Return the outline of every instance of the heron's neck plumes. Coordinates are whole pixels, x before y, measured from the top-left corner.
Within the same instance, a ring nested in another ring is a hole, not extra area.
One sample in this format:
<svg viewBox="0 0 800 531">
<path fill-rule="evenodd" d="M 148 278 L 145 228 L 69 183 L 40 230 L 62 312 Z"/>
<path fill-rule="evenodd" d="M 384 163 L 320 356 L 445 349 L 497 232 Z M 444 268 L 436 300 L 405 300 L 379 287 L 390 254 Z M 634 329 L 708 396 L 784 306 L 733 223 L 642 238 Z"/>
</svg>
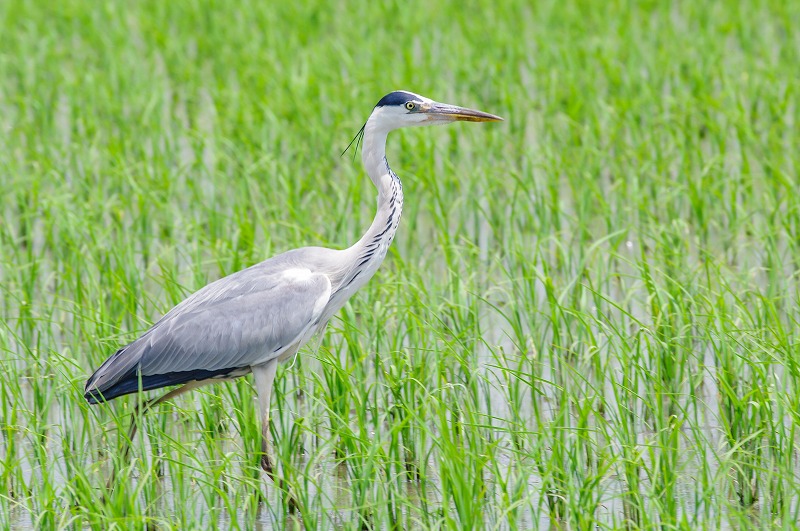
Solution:
<svg viewBox="0 0 800 531">
<path fill-rule="evenodd" d="M 390 169 L 385 152 L 386 141 L 389 130 L 379 124 L 373 115 L 365 126 L 362 160 L 366 170 L 378 190 L 377 205 L 377 212 L 372 224 L 362 239 L 368 243 L 380 241 L 387 249 L 394 236 L 400 217 L 403 204 L 402 184 L 396 174 Z"/>
<path fill-rule="evenodd" d="M 386 157 L 385 149 L 388 132 L 386 129 L 379 126 L 372 117 L 365 125 L 362 152 L 362 161 L 365 169 L 368 174 L 377 188 L 379 193 L 379 200 L 382 193 L 388 191 L 384 188 L 391 183 L 384 178 L 392 176 Z"/>
<path fill-rule="evenodd" d="M 403 196 L 402 185 L 396 174 L 390 169 L 385 154 L 386 139 L 389 131 L 375 123 L 372 116 L 365 126 L 363 145 L 362 159 L 365 169 L 378 190 L 377 211 L 371 225 L 359 241 L 346 251 L 352 255 L 354 266 L 344 278 L 341 287 L 355 290 L 371 278 L 382 262 L 397 230 L 403 205 Z"/>
</svg>

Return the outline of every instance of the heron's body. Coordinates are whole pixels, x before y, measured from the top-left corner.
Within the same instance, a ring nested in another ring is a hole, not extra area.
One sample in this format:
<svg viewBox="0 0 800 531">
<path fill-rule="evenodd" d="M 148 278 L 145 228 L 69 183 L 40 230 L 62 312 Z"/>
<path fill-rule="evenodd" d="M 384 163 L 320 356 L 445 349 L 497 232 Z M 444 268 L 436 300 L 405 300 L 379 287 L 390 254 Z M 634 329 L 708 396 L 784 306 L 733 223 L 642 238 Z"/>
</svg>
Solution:
<svg viewBox="0 0 800 531">
<path fill-rule="evenodd" d="M 366 236 L 352 247 L 344 250 L 310 247 L 291 250 L 207 285 L 176 306 L 143 335 L 108 359 L 87 383 L 87 399 L 94 404 L 99 398 L 96 388 L 105 400 L 138 391 L 140 376 L 142 391 L 199 380 L 247 375 L 251 367 L 290 357 L 316 333 L 325 327 L 328 321 L 360 287 L 374 275 L 384 258 L 398 226 L 402 205 L 402 189 L 396 177 L 391 177 L 397 183 Z"/>
<path fill-rule="evenodd" d="M 384 259 L 398 227 L 403 204 L 402 184 L 387 163 L 385 145 L 388 132 L 399 127 L 456 121 L 494 121 L 500 118 L 482 112 L 441 104 L 409 92 L 397 91 L 387 95 L 377 105 L 363 129 L 363 163 L 378 192 L 377 212 L 371 226 L 358 242 L 343 251 L 311 246 L 292 250 L 211 283 L 190 296 L 171 310 L 140 337 L 108 358 L 87 381 L 85 397 L 92 404 L 135 392 L 182 384 L 186 390 L 215 381 L 254 373 L 261 409 L 266 453 L 266 429 L 269 410 L 269 397 L 278 362 L 293 356 L 312 336 L 324 329 L 330 319 L 374 274 Z M 179 394 L 177 389 L 159 400 Z"/>
</svg>

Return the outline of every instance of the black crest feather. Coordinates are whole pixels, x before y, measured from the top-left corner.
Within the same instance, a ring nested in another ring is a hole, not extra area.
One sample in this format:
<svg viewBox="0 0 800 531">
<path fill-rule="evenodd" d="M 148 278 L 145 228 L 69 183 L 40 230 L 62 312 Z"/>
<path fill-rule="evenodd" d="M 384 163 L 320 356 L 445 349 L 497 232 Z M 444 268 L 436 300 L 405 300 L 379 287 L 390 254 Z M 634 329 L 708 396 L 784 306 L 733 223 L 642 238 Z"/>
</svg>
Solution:
<svg viewBox="0 0 800 531">
<path fill-rule="evenodd" d="M 353 161 L 356 158 L 359 148 L 362 143 L 365 130 L 366 122 L 357 133 L 342 153 L 342 158 L 355 142 L 355 147 L 353 153 Z"/>
<path fill-rule="evenodd" d="M 417 98 L 414 94 L 404 91 L 395 91 L 386 95 L 377 103 L 376 107 L 391 106 L 397 105 L 398 106 L 404 105 L 406 102 L 415 100 Z"/>
</svg>

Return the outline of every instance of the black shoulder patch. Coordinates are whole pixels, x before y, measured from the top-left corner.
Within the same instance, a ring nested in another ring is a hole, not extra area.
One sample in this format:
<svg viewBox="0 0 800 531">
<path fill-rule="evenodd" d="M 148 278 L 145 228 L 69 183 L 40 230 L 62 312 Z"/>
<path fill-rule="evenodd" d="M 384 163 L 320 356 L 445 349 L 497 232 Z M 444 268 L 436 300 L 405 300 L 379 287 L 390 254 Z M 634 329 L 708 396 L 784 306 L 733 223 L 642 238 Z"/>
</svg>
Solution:
<svg viewBox="0 0 800 531">
<path fill-rule="evenodd" d="M 405 91 L 395 91 L 386 95 L 377 103 L 376 107 L 391 106 L 399 106 L 404 104 L 408 101 L 413 100 L 417 97 L 413 94 Z"/>
</svg>

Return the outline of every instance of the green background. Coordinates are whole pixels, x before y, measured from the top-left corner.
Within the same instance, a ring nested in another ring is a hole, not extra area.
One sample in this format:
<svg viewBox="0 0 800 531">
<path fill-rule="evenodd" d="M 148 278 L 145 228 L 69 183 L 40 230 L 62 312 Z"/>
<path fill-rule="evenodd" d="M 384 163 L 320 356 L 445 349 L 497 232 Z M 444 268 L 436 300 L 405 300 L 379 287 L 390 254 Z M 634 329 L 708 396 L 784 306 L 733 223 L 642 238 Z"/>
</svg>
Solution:
<svg viewBox="0 0 800 531">
<path fill-rule="evenodd" d="M 657 528 L 791 528 L 800 513 L 798 352 L 800 45 L 797 1 L 691 2 L 444 2 L 8 1 L 0 5 L 0 528 L 239 528 L 296 526 L 311 528 Z M 389 136 L 388 158 L 405 185 L 406 203 L 398 237 L 381 270 L 332 323 L 318 350 L 307 350 L 279 371 L 273 403 L 275 450 L 280 472 L 301 503 L 301 515 L 287 516 L 286 496 L 259 472 L 255 396 L 249 378 L 196 391 L 150 414 L 128 460 L 121 453 L 133 396 L 92 408 L 81 398 L 84 381 L 96 366 L 196 288 L 281 251 L 303 245 L 348 246 L 358 239 L 374 215 L 375 193 L 357 158 L 339 155 L 382 95 L 396 88 L 501 115 L 505 123 L 400 131 Z"/>
</svg>

